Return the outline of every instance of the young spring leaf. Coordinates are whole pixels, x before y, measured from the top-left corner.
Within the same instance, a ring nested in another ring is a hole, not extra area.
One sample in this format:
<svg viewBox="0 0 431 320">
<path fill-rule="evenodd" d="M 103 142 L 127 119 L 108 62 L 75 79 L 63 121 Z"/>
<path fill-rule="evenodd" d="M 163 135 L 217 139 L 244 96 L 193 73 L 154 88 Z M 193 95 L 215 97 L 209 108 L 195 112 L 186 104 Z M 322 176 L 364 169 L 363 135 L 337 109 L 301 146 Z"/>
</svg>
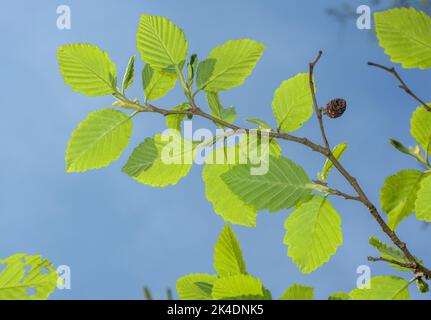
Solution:
<svg viewBox="0 0 431 320">
<path fill-rule="evenodd" d="M 415 206 L 416 208 L 416 215 L 417 219 L 427 222 L 431 222 L 431 175 L 427 175 L 422 181 L 419 190 L 417 194 L 417 198 Z"/>
<path fill-rule="evenodd" d="M 386 212 L 389 218 L 389 222 L 388 224 L 392 230 L 396 229 L 399 223 L 413 213 L 415 209 L 415 202 L 417 198 L 417 193 L 419 189 L 421 181 L 423 177 L 423 173 L 415 170 L 403 170 L 385 180 L 385 183 L 381 191 L 381 196 L 380 201 L 382 205 L 382 209 Z"/>
<path fill-rule="evenodd" d="M 313 300 L 314 298 L 314 289 L 311 287 L 304 286 L 297 284 L 295 284 L 288 288 L 283 294 L 280 298 L 280 300 L 293 300 L 297 301 L 302 300 Z"/>
<path fill-rule="evenodd" d="M 188 43 L 182 30 L 171 21 L 164 17 L 148 15 L 142 15 L 140 21 L 139 28 L 137 34 L 137 48 L 141 55 L 142 60 L 156 70 L 161 71 L 171 72 L 175 73 L 177 69 L 184 65 L 187 58 Z"/>
<path fill-rule="evenodd" d="M 132 56 L 129 61 L 124 75 L 123 77 L 122 86 L 122 90 L 123 94 L 133 83 L 134 79 L 134 72 L 135 56 Z"/>
<path fill-rule="evenodd" d="M 231 124 L 235 121 L 237 114 L 236 116 L 236 111 L 234 107 L 226 108 L 223 107 L 220 100 L 219 95 L 218 93 L 210 92 L 209 91 L 206 95 L 209 107 L 210 107 L 211 113 L 211 114 L 219 119 L 227 122 Z M 223 126 L 216 123 L 217 126 L 223 127 Z"/>
<path fill-rule="evenodd" d="M 369 242 L 372 246 L 378 250 L 382 257 L 386 259 L 393 260 L 403 263 L 409 263 L 409 261 L 401 251 L 386 244 L 374 237 L 369 238 Z M 411 269 L 403 268 L 399 266 L 394 264 L 389 264 L 393 267 L 399 270 L 404 271 L 411 271 Z"/>
<path fill-rule="evenodd" d="M 212 153 L 207 156 L 205 165 L 203 170 L 202 177 L 205 184 L 205 191 L 208 201 L 212 203 L 214 211 L 223 218 L 226 222 L 251 227 L 256 227 L 257 210 L 252 206 L 245 203 L 234 193 L 229 188 L 222 178 L 223 174 L 229 171 L 235 166 L 235 161 L 231 164 L 227 163 L 223 164 L 219 164 L 215 161 L 217 152 L 221 153 L 221 159 L 225 159 L 228 152 L 232 152 L 237 147 L 229 147 L 227 148 L 217 149 L 216 153 Z"/>
<path fill-rule="evenodd" d="M 351 300 L 351 297 L 346 293 L 342 292 L 338 292 L 333 294 L 327 299 L 330 300 Z"/>
<path fill-rule="evenodd" d="M 255 118 L 249 118 L 244 120 L 246 121 L 253 124 L 258 125 L 260 129 L 271 129 L 271 128 L 269 124 L 263 120 Z"/>
<path fill-rule="evenodd" d="M 242 85 L 246 79 L 251 73 L 260 59 L 265 49 L 264 45 L 256 41 L 248 39 L 242 39 L 238 40 L 231 40 L 220 46 L 215 48 L 210 54 L 206 60 L 201 62 L 198 67 L 197 78 L 197 84 L 199 88 L 209 92 L 217 92 L 230 89 Z"/>
<path fill-rule="evenodd" d="M 212 290 L 214 282 L 217 280 L 217 276 L 213 275 L 203 274 L 192 274 L 177 280 L 176 285 L 177 291 L 179 296 L 181 300 L 212 300 Z"/>
<path fill-rule="evenodd" d="M 52 263 L 38 255 L 33 256 L 24 254 L 18 254 L 0 261 L 0 267 L 4 267 L 0 273 L 0 300 L 46 300 L 53 292 L 56 288 L 58 279 L 58 275 L 57 271 L 53 269 Z M 28 292 L 28 288 L 34 290 L 34 293 Z"/>
<path fill-rule="evenodd" d="M 178 130 L 176 131 L 181 131 L 181 124 L 184 119 L 187 116 L 183 114 L 173 114 L 175 115 L 170 115 L 166 116 L 166 124 L 169 129 Z M 184 104 L 173 108 L 172 110 L 177 111 L 184 111 L 189 110 L 189 106 L 186 104 Z"/>
<path fill-rule="evenodd" d="M 321 173 L 319 175 L 319 180 L 323 182 L 326 182 L 328 176 L 334 165 L 333 164 L 328 158 L 325 163 Z M 342 156 L 346 150 L 348 146 L 345 142 L 334 147 L 333 151 L 332 152 L 334 156 L 337 160 L 341 159 Z"/>
<path fill-rule="evenodd" d="M 123 112 L 113 109 L 107 108 L 90 113 L 85 120 L 80 123 L 77 129 L 73 132 L 66 151 L 66 168 L 67 172 L 81 172 L 108 166 L 113 161 L 118 159 L 129 143 L 133 126 L 132 122 L 129 116 Z"/>
<path fill-rule="evenodd" d="M 357 288 L 350 292 L 349 295 L 353 300 L 409 300 L 409 293 L 408 286 L 409 284 L 406 280 L 399 277 L 389 276 L 378 276 L 370 279 L 370 288 Z"/>
<path fill-rule="evenodd" d="M 302 127 L 304 123 L 308 121 L 312 115 L 313 111 L 313 102 L 309 82 L 309 75 L 306 73 L 301 73 L 290 79 L 283 82 L 281 86 L 275 91 L 272 107 L 273 112 L 278 124 L 278 128 L 284 131 L 289 132 L 295 131 Z"/>
<path fill-rule="evenodd" d="M 254 278 L 249 275 L 234 275 L 236 276 L 224 277 L 220 278 L 215 281 L 213 287 L 212 295 L 214 300 L 268 300 L 270 299 L 269 295 L 264 288 L 262 282 L 258 279 Z"/>
<path fill-rule="evenodd" d="M 182 178 L 186 176 L 192 167 L 193 159 L 193 147 L 192 143 L 181 138 L 179 134 L 174 133 L 167 135 L 154 135 L 153 141 L 147 140 L 135 149 L 123 169 L 123 172 L 139 182 L 143 184 L 155 187 L 165 187 L 169 185 L 176 185 Z M 157 155 L 151 165 L 148 165 L 148 161 L 142 161 L 147 157 L 151 159 L 155 156 L 153 154 L 155 149 L 157 150 Z M 144 164 L 142 168 L 135 166 L 140 163 Z"/>
<path fill-rule="evenodd" d="M 198 62 L 199 60 L 197 55 L 196 54 L 192 54 L 194 55 L 191 55 L 190 60 L 187 66 L 187 79 L 188 87 L 190 87 L 191 88 L 194 82 L 196 71 L 197 73 Z"/>
<path fill-rule="evenodd" d="M 218 274 L 218 275 L 222 277 L 227 276 L 231 276 L 241 274 L 247 274 L 246 266 L 242 256 L 242 252 L 238 241 L 234 233 L 230 227 L 226 225 L 223 230 L 219 237 L 218 241 L 215 246 L 214 261 L 214 268 Z"/>
<path fill-rule="evenodd" d="M 341 225 L 341 219 L 337 212 L 326 198 L 320 195 L 314 195 L 309 201 L 302 204 L 288 217 L 285 223 L 286 234 L 283 242 L 288 246 L 288 255 L 303 273 L 307 274 L 312 272 L 327 262 L 336 252 L 338 247 L 342 245 L 343 239 Z"/>
<path fill-rule="evenodd" d="M 70 86 L 75 91 L 83 94 L 87 96 L 101 96 L 111 94 L 116 91 L 116 66 L 110 59 L 107 53 L 100 50 L 97 46 L 93 46 L 89 44 L 77 43 L 75 44 L 70 44 L 59 47 L 57 51 L 57 57 L 60 70 L 65 83 Z"/>
<path fill-rule="evenodd" d="M 409 148 L 405 147 L 402 143 L 394 139 L 390 139 L 389 141 L 392 146 L 400 152 L 404 154 L 411 155 Z"/>
<path fill-rule="evenodd" d="M 431 154 L 431 112 L 429 112 L 422 107 L 418 107 L 413 114 L 411 121 L 411 134 L 422 148 L 424 150 L 429 154 Z"/>
<path fill-rule="evenodd" d="M 142 72 L 142 81 L 144 93 L 147 100 L 155 101 L 161 98 L 167 94 L 171 90 L 175 87 L 177 80 L 176 75 L 171 73 L 160 71 L 155 70 L 148 64 L 146 64 Z"/>
<path fill-rule="evenodd" d="M 431 18 L 424 12 L 418 11 L 412 7 L 408 8 L 393 9 L 381 12 L 375 13 L 375 17 L 376 31 L 380 46 L 385 49 L 385 53 L 389 55 L 392 62 L 400 63 L 405 68 L 416 68 L 425 69 L 431 67 Z"/>
<path fill-rule="evenodd" d="M 285 209 L 292 208 L 295 204 L 309 196 L 311 192 L 307 185 L 311 182 L 303 169 L 295 163 L 284 157 L 277 158 L 270 156 L 268 171 L 265 175 L 252 175 L 251 172 L 252 165 L 239 165 L 222 175 L 224 181 L 232 191 L 242 199 L 245 203 L 253 206 L 258 210 L 268 210 L 271 212 L 276 212 Z"/>
</svg>

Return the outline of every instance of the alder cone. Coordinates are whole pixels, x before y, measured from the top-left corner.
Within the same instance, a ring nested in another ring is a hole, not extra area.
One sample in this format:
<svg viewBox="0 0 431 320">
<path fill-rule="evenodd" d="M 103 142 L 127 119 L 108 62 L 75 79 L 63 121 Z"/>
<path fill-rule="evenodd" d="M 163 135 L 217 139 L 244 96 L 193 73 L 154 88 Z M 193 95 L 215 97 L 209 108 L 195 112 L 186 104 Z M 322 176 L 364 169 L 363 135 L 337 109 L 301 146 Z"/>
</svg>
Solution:
<svg viewBox="0 0 431 320">
<path fill-rule="evenodd" d="M 339 98 L 330 101 L 327 105 L 325 109 L 323 110 L 324 114 L 333 119 L 334 119 L 338 118 L 342 116 L 346 110 L 347 106 L 347 104 L 346 100 Z"/>
</svg>

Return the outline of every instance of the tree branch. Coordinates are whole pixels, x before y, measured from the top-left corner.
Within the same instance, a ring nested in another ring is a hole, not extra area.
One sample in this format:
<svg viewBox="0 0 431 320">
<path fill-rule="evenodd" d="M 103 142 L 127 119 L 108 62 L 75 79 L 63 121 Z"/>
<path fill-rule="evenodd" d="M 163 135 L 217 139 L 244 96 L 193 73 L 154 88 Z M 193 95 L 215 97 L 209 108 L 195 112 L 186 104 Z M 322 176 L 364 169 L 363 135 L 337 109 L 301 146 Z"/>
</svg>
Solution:
<svg viewBox="0 0 431 320">
<path fill-rule="evenodd" d="M 396 265 L 404 268 L 411 269 L 415 270 L 415 266 L 411 263 L 404 263 L 394 260 L 381 257 L 376 258 L 374 257 L 368 257 L 368 261 L 373 262 L 384 262 Z"/>
<path fill-rule="evenodd" d="M 425 101 L 421 99 L 414 93 L 411 90 L 404 81 L 395 69 L 394 67 L 387 67 L 377 63 L 372 62 L 368 62 L 368 65 L 374 67 L 381 69 L 391 74 L 399 81 L 400 85 L 399 87 L 402 89 L 428 111 L 431 112 L 431 109 Z"/>
<path fill-rule="evenodd" d="M 351 196 L 335 189 L 331 189 L 335 194 L 350 200 L 359 201 L 365 206 L 384 232 L 391 240 L 403 253 L 409 261 L 408 268 L 412 269 L 417 273 L 422 272 L 425 278 L 431 279 L 431 271 L 417 262 L 416 258 L 412 255 L 407 246 L 390 228 L 371 201 L 370 201 L 358 182 L 356 178 L 352 176 L 332 153 L 330 147 L 326 134 L 323 121 L 322 113 L 318 105 L 314 87 L 314 69 L 323 54 L 321 50 L 316 59 L 310 65 L 310 88 L 313 100 L 314 107 L 318 118 L 319 125 L 324 142 L 324 146 L 315 143 L 306 138 L 295 136 L 287 133 L 270 131 L 269 133 L 270 137 L 294 142 L 305 146 L 313 151 L 323 155 L 332 162 L 334 166 L 352 187 L 357 192 L 357 196 Z M 177 111 L 162 109 L 150 104 L 143 106 L 124 97 L 119 97 L 125 102 L 129 104 L 129 108 L 135 109 L 138 112 L 149 112 L 161 114 L 165 116 L 183 114 L 181 115 L 198 116 L 210 120 L 213 122 L 236 131 L 241 130 L 248 133 L 250 129 L 240 127 L 222 120 L 203 111 L 198 107 L 192 97 L 190 103 L 190 110 L 181 111 Z M 385 67 L 378 66 L 397 76 L 396 71 Z M 406 92 L 418 99 L 410 90 L 406 91 L 407 86 L 404 84 Z M 430 109 L 425 103 L 424 107 Z M 403 83 L 400 77 L 396 77 Z M 390 263 L 398 264 L 395 261 Z"/>
</svg>

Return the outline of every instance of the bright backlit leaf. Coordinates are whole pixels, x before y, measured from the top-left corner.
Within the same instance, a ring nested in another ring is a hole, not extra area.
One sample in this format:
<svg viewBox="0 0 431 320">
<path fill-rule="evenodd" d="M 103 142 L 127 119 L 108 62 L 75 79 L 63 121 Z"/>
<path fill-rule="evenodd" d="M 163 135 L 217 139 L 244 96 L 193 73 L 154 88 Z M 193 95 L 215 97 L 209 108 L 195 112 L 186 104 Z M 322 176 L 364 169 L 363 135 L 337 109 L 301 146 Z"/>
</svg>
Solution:
<svg viewBox="0 0 431 320">
<path fill-rule="evenodd" d="M 268 298 L 264 288 L 261 281 L 249 275 L 234 275 L 236 276 L 224 277 L 220 278 L 215 281 L 213 287 L 212 295 L 214 300 L 267 300 Z"/>
<path fill-rule="evenodd" d="M 319 175 L 319 180 L 323 182 L 326 182 L 329 174 L 333 167 L 334 166 L 331 160 L 327 159 L 325 163 L 321 173 Z M 347 149 L 347 144 L 345 143 L 341 143 L 343 144 L 340 144 L 335 147 L 334 148 L 332 152 L 334 156 L 337 160 L 339 160 Z"/>
<path fill-rule="evenodd" d="M 193 146 L 191 142 L 183 139 L 179 134 L 171 133 L 173 134 L 155 135 L 153 139 L 148 139 L 134 150 L 127 163 L 123 168 L 123 172 L 127 174 L 134 179 L 143 184 L 155 187 L 165 187 L 169 185 L 176 185 L 182 178 L 186 176 L 192 167 L 193 159 Z M 148 161 L 155 159 L 150 165 Z M 142 168 L 139 168 L 139 163 L 142 163 Z M 157 155 L 154 154 L 157 150 Z"/>
<path fill-rule="evenodd" d="M 122 89 L 123 93 L 133 84 L 134 78 L 134 70 L 135 60 L 135 56 L 132 56 L 129 61 L 124 75 L 123 78 L 122 85 Z"/>
<path fill-rule="evenodd" d="M 409 300 L 408 282 L 402 278 L 391 276 L 378 276 L 370 279 L 370 289 L 364 288 L 357 288 L 350 292 L 349 295 L 353 300 Z"/>
<path fill-rule="evenodd" d="M 236 116 L 236 111 L 234 107 L 226 108 L 223 107 L 220 101 L 219 95 L 218 93 L 208 92 L 206 96 L 211 112 L 212 115 L 219 119 L 231 124 L 235 121 L 237 114 Z M 217 126 L 223 127 L 225 127 L 221 125 L 217 123 L 216 123 Z"/>
<path fill-rule="evenodd" d="M 229 152 L 229 150 L 235 150 L 235 147 L 228 147 L 227 150 L 221 149 L 217 149 L 217 152 L 208 155 L 203 171 L 202 176 L 205 186 L 206 197 L 213 205 L 213 210 L 223 218 L 226 222 L 251 227 L 256 227 L 257 210 L 253 206 L 248 205 L 229 189 L 228 185 L 223 181 L 222 176 L 225 173 L 231 170 L 235 165 L 235 161 L 231 163 L 233 164 L 216 162 L 216 154 L 221 154 L 221 159 L 224 160 Z"/>
<path fill-rule="evenodd" d="M 417 198 L 417 194 L 423 177 L 423 173 L 416 170 L 402 170 L 395 175 L 390 177 L 385 180 L 384 186 L 381 191 L 381 196 L 380 201 L 382 205 L 382 209 L 386 212 L 389 218 L 389 222 L 388 224 L 392 230 L 395 230 L 400 222 L 412 214 L 415 210 L 415 202 Z"/>
<path fill-rule="evenodd" d="M 75 44 L 70 44 L 59 47 L 57 51 L 57 56 L 59 67 L 65 83 L 70 86 L 74 91 L 79 92 L 87 96 L 101 96 L 114 93 L 116 89 L 116 66 L 110 59 L 107 53 L 100 50 L 97 46 L 93 46 L 89 44 L 77 43 Z"/>
<path fill-rule="evenodd" d="M 159 99 L 163 97 L 170 91 L 175 87 L 177 80 L 177 76 L 174 74 L 162 71 L 158 71 L 154 69 L 148 64 L 146 64 L 142 72 L 142 81 L 144 93 L 147 100 L 154 101 Z"/>
<path fill-rule="evenodd" d="M 297 301 L 302 300 L 313 300 L 314 298 L 314 289 L 311 287 L 304 286 L 296 284 L 288 288 L 283 294 L 280 298 L 280 300 L 293 300 Z"/>
<path fill-rule="evenodd" d="M 431 222 L 431 175 L 427 175 L 421 183 L 420 188 L 417 194 L 416 207 L 416 215 L 417 219 L 428 222 Z"/>
<path fill-rule="evenodd" d="M 289 132 L 295 131 L 303 126 L 303 124 L 309 120 L 313 113 L 313 102 L 309 82 L 309 75 L 306 73 L 301 73 L 290 79 L 283 82 L 281 86 L 275 91 L 272 107 L 273 112 L 277 122 L 278 128 L 284 131 Z"/>
<path fill-rule="evenodd" d="M 77 129 L 73 132 L 66 151 L 66 168 L 67 172 L 81 172 L 93 169 L 97 169 L 108 166 L 111 162 L 119 158 L 122 153 L 129 143 L 132 132 L 133 125 L 129 116 L 123 112 L 113 109 L 107 108 L 90 113 L 85 120 L 80 123 Z"/>
<path fill-rule="evenodd" d="M 307 185 L 311 182 L 304 170 L 299 166 L 285 157 L 281 156 L 277 158 L 270 156 L 268 171 L 265 175 L 253 175 L 251 169 L 253 165 L 238 165 L 222 175 L 224 181 L 234 193 L 240 197 L 244 202 L 255 207 L 258 210 L 268 210 L 271 212 L 276 212 L 285 209 L 292 208 L 295 204 L 309 196 L 311 192 Z"/>
<path fill-rule="evenodd" d="M 342 245 L 343 241 L 340 216 L 331 204 L 325 197 L 318 195 L 314 195 L 309 201 L 301 204 L 287 219 L 285 223 L 286 234 L 283 242 L 288 246 L 288 255 L 303 273 L 307 274 L 312 272 L 327 262 L 336 252 L 338 247 Z"/>
<path fill-rule="evenodd" d="M 199 64 L 197 75 L 197 84 L 199 88 L 209 92 L 217 92 L 230 89 L 242 85 L 246 79 L 251 73 L 260 59 L 265 49 L 264 45 L 256 41 L 248 39 L 242 39 L 238 40 L 231 40 L 220 46 L 213 49 L 207 59 Z"/>
<path fill-rule="evenodd" d="M 178 279 L 176 283 L 177 292 L 181 300 L 212 300 L 212 290 L 214 282 L 217 280 L 217 276 L 205 274 L 192 274 L 179 279 Z"/>
<path fill-rule="evenodd" d="M 393 260 L 403 263 L 409 263 L 409 261 L 401 251 L 393 247 L 386 244 L 374 237 L 371 237 L 369 241 L 369 242 L 372 246 L 378 250 L 382 257 L 386 259 Z M 399 270 L 404 271 L 411 271 L 411 269 L 406 269 L 394 264 L 389 264 L 393 267 Z"/>
<path fill-rule="evenodd" d="M 431 112 L 429 112 L 423 107 L 418 107 L 413 114 L 411 121 L 411 133 L 417 142 L 422 148 L 424 150 L 431 154 Z"/>
<path fill-rule="evenodd" d="M 380 45 L 390 57 L 392 62 L 400 63 L 405 68 L 418 68 L 425 69 L 431 67 L 431 19 L 426 13 L 410 7 L 411 8 L 399 8 L 376 13 L 374 14 L 375 20 L 377 37 Z"/>
<path fill-rule="evenodd" d="M 137 48 L 141 55 L 142 60 L 156 70 L 160 71 L 175 72 L 184 64 L 187 58 L 188 43 L 182 30 L 171 21 L 164 17 L 160 16 L 146 15 L 147 14 L 141 16 L 139 27 L 137 34 Z"/>
<path fill-rule="evenodd" d="M 53 293 L 56 288 L 58 279 L 57 271 L 53 269 L 52 263 L 38 255 L 33 256 L 24 254 L 18 254 L 0 261 L 0 292 L 0 300 L 46 300 Z"/>
<path fill-rule="evenodd" d="M 214 261 L 214 268 L 219 276 L 231 276 L 239 274 L 246 274 L 246 266 L 244 261 L 242 255 L 241 249 L 238 241 L 234 233 L 230 227 L 226 225 L 219 237 L 218 241 L 215 246 Z"/>
<path fill-rule="evenodd" d="M 181 131 L 181 124 L 184 119 L 187 116 L 183 114 L 173 114 L 175 115 L 170 115 L 166 116 L 166 124 L 169 129 L 178 130 L 176 131 Z M 189 106 L 187 104 L 183 104 L 173 108 L 172 110 L 175 111 L 185 111 L 189 110 Z"/>
</svg>

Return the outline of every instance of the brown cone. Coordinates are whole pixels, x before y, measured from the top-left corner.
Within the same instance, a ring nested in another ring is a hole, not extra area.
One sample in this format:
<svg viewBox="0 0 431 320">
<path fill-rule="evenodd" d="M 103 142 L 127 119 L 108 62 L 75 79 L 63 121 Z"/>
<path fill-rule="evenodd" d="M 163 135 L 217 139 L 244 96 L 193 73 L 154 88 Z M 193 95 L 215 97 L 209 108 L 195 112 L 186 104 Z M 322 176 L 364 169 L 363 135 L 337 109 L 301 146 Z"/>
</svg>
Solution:
<svg viewBox="0 0 431 320">
<path fill-rule="evenodd" d="M 334 99 L 329 102 L 324 110 L 323 109 L 324 114 L 333 119 L 334 119 L 338 118 L 342 116 L 346 110 L 347 106 L 347 104 L 346 100 L 339 98 L 338 99 Z"/>
</svg>

